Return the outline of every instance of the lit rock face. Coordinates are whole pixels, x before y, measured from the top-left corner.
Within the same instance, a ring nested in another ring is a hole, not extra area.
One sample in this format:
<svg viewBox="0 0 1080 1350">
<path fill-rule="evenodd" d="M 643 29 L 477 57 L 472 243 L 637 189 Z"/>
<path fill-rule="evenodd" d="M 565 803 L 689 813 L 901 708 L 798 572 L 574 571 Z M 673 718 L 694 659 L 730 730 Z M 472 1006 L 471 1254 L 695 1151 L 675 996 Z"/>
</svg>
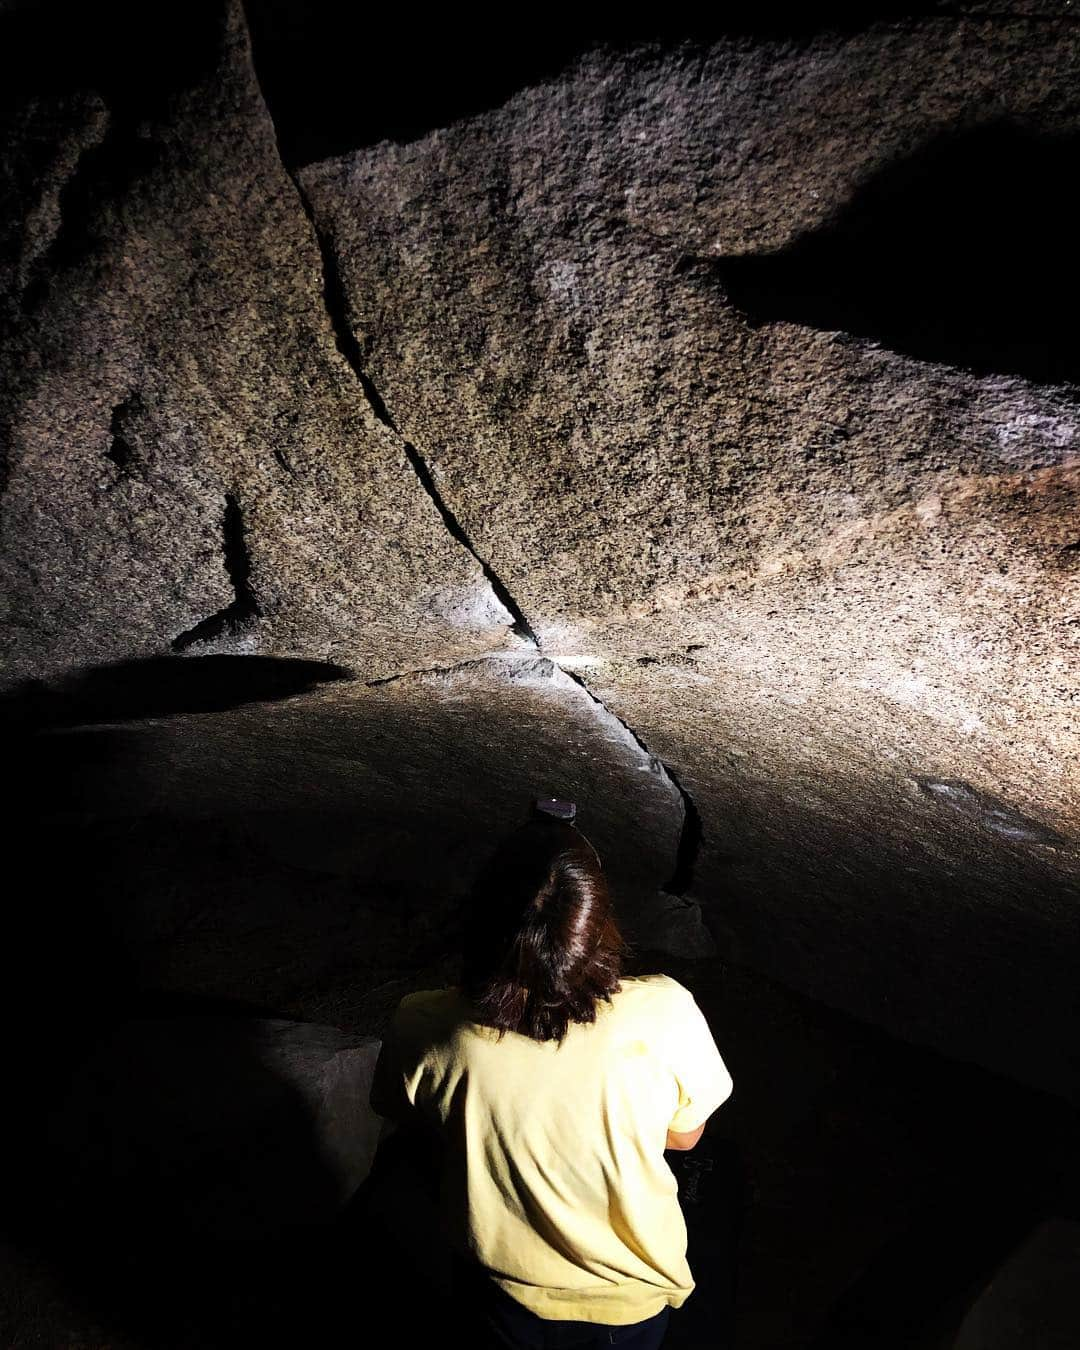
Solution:
<svg viewBox="0 0 1080 1350">
<path fill-rule="evenodd" d="M 447 507 L 520 607 L 546 655 L 572 669 L 674 770 L 700 811 L 705 839 L 693 890 L 730 953 L 858 1014 L 1049 1085 L 1071 1089 L 1080 822 L 1080 407 L 1080 359 L 1070 324 L 1079 284 L 1062 195 L 1077 145 L 1080 29 L 1000 18 L 917 22 L 795 46 L 731 41 L 705 51 L 590 54 L 558 81 L 523 90 L 503 107 L 404 145 L 385 143 L 300 170 L 299 178 L 336 259 L 365 370 L 395 424 L 423 455 Z"/>
<path fill-rule="evenodd" d="M 147 39 L 157 63 L 126 62 L 102 87 L 26 100 L 14 113 L 5 166 L 5 215 L 14 203 L 1 283 L 6 335 L 0 395 L 6 488 L 0 551 L 0 580 L 5 598 L 0 634 L 7 677 L 51 675 L 71 666 L 170 651 L 274 652 L 361 662 L 371 676 L 502 647 L 510 622 L 475 561 L 454 542 L 410 469 L 399 439 L 378 422 L 336 343 L 323 300 L 320 249 L 283 164 L 252 68 L 240 8 L 232 5 L 212 23 L 206 6 Z M 93 37 L 107 51 L 109 28 L 132 20 L 103 14 Z M 93 76 L 104 65 L 101 51 L 86 62 Z M 26 36 L 9 28 L 10 52 Z"/>
<path fill-rule="evenodd" d="M 1078 444 L 1075 254 L 1062 201 L 1076 147 L 1080 29 L 1069 23 L 943 18 L 789 45 L 734 39 L 707 50 L 598 52 L 498 109 L 407 145 L 379 144 L 287 176 L 253 74 L 238 5 L 152 109 L 90 91 L 22 107 L 10 179 L 24 208 L 5 275 L 3 629 L 8 678 L 45 677 L 119 658 L 232 654 L 336 661 L 376 685 L 184 720 L 182 702 L 117 742 L 131 753 L 94 799 L 109 811 L 257 814 L 272 848 L 338 857 L 351 820 L 399 817 L 410 840 L 434 820 L 439 876 L 547 786 L 580 799 L 605 851 L 655 895 L 661 945 L 727 955 L 894 1030 L 1059 1090 L 1076 1091 L 1074 973 L 1080 876 Z M 270 831 L 275 810 L 308 826 Z"/>
</svg>

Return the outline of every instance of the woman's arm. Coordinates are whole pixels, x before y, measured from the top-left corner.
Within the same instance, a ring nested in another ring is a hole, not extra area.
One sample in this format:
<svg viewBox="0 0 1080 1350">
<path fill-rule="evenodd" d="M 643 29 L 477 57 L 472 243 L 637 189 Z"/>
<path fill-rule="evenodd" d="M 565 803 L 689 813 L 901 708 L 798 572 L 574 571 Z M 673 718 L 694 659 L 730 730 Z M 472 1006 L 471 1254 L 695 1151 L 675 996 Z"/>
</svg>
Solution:
<svg viewBox="0 0 1080 1350">
<path fill-rule="evenodd" d="M 380 1140 L 399 1133 L 403 1140 L 431 1149 L 440 1142 L 438 1131 L 410 1099 L 395 1051 L 393 1029 L 389 1028 L 383 1041 L 375 1064 L 369 1096 L 369 1104 L 372 1110 L 383 1119 Z"/>
<path fill-rule="evenodd" d="M 404 1090 L 403 1081 L 394 1056 L 391 1033 L 388 1032 L 380 1047 L 373 1074 L 369 1097 L 369 1104 L 375 1113 L 400 1125 L 410 1120 L 415 1110 Z"/>
<path fill-rule="evenodd" d="M 670 1060 L 678 1090 L 678 1106 L 669 1124 L 666 1149 L 691 1150 L 699 1141 L 709 1116 L 732 1095 L 733 1081 L 717 1047 L 705 1016 L 691 993 L 684 986 L 676 985 L 678 991 L 669 1049 Z"/>
</svg>

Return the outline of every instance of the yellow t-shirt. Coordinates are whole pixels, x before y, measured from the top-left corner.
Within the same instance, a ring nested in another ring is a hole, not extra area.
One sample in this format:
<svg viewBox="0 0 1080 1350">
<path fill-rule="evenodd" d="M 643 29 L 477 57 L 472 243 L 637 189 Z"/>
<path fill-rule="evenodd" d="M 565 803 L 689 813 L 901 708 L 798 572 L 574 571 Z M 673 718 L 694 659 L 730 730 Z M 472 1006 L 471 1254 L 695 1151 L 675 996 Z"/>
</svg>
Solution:
<svg viewBox="0 0 1080 1350">
<path fill-rule="evenodd" d="M 403 997 L 394 1016 L 382 1068 L 442 1140 L 441 1209 L 447 1237 L 460 1254 L 483 1265 L 505 1292 L 543 1318 L 625 1325 L 652 1317 L 667 1304 L 678 1308 L 695 1288 L 686 1257 L 687 1236 L 674 1176 L 664 1157 L 667 1131 L 692 1132 L 730 1095 L 734 1085 L 691 991 L 664 974 L 623 979 L 611 1002 L 600 1001 L 595 1024 L 572 1024 L 562 1046 L 507 1031 L 500 1044 L 495 1031 L 472 1020 L 468 1004 L 456 989 L 418 992 Z"/>
</svg>

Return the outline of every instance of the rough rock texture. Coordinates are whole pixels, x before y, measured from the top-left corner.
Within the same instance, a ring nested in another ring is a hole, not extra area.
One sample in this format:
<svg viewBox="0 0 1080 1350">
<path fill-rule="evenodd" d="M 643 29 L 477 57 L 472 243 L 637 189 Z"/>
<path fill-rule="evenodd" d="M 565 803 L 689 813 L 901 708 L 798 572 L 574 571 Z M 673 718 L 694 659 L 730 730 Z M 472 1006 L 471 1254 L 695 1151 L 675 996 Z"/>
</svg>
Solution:
<svg viewBox="0 0 1080 1350">
<path fill-rule="evenodd" d="M 1076 1091 L 1074 970 L 1080 874 L 1079 577 L 1080 369 L 1069 323 L 1079 285 L 1060 195 L 1080 127 L 1080 27 L 997 16 L 924 20 L 796 43 L 732 40 L 713 47 L 589 54 L 558 80 L 521 91 L 503 107 L 404 145 L 385 143 L 300 170 L 300 180 L 336 258 L 363 367 L 390 419 L 416 447 L 448 509 L 515 600 L 546 655 L 580 676 L 667 764 L 696 803 L 705 838 L 693 889 L 726 951 L 864 1016 L 1059 1089 Z"/>
<path fill-rule="evenodd" d="M 54 1194 L 65 1221 L 83 1225 L 104 1204 L 114 1224 L 120 1215 L 150 1238 L 166 1231 L 211 1239 L 272 1238 L 296 1225 L 327 1223 L 350 1198 L 370 1170 L 382 1124 L 367 1104 L 379 1041 L 360 1041 L 335 1028 L 283 1021 L 190 1017 L 126 1022 L 105 1034 L 69 1082 L 51 1136 Z"/>
<path fill-rule="evenodd" d="M 120 8 L 92 16 L 86 86 L 18 99 L 17 70 L 5 91 L 3 323 L 5 349 L 0 391 L 5 493 L 0 547 L 1 639 L 6 677 L 48 675 L 72 666 L 178 650 L 286 653 L 358 661 L 371 675 L 470 656 L 504 645 L 510 621 L 475 561 L 454 543 L 408 465 L 402 443 L 377 421 L 336 341 L 324 300 L 320 250 L 294 185 L 284 169 L 253 71 L 240 8 L 202 5 L 170 19 L 154 34 Z M 11 18 L 5 36 L 9 61 L 48 67 L 48 33 L 37 48 Z M 153 43 L 154 62 L 124 62 L 110 79 L 105 57 L 120 34 Z"/>
<path fill-rule="evenodd" d="M 106 832 L 133 815 L 189 853 L 201 823 L 230 812 L 279 870 L 299 861 L 334 878 L 324 910 L 350 937 L 377 908 L 430 916 L 402 937 L 451 942 L 453 874 L 539 790 L 577 797 L 641 927 L 669 949 L 726 955 L 888 1028 L 1059 1091 L 1078 1092 L 1074 974 L 1080 880 L 1078 438 L 1080 371 L 1071 325 L 1080 296 L 1064 198 L 1080 129 L 1080 25 L 1043 15 L 926 18 L 813 38 L 595 52 L 497 109 L 404 145 L 385 143 L 286 174 L 234 2 L 154 43 L 170 60 L 22 95 L 9 81 L 4 273 L 2 423 L 6 490 L 0 548 L 5 678 L 51 681 L 11 697 L 12 717 L 44 714 L 35 791 Z M 221 932 L 215 972 L 151 968 L 167 987 L 248 991 L 248 965 L 279 959 L 297 906 L 283 883 L 260 947 L 233 952 L 229 891 L 184 896 L 163 871 L 152 904 L 132 901 L 127 931 L 161 928 L 163 960 L 184 965 L 169 906 Z M 237 654 L 253 664 L 247 691 L 213 708 L 161 701 L 86 709 L 85 667 L 169 654 Z M 337 662 L 360 681 L 273 703 L 260 698 L 257 658 Z M 226 823 L 218 869 L 244 856 Z M 249 888 L 249 915 L 267 915 L 267 892 Z"/>
</svg>

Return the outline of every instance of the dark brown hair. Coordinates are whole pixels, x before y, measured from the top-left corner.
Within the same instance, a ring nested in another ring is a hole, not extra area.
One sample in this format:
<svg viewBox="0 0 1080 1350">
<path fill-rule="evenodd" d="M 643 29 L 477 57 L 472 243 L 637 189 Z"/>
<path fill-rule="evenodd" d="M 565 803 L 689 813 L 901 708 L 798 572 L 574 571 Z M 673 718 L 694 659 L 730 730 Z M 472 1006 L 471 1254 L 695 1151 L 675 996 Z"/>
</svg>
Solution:
<svg viewBox="0 0 1080 1350">
<path fill-rule="evenodd" d="M 500 1041 L 508 1029 L 542 1041 L 564 1039 L 571 1022 L 594 1022 L 599 999 L 608 999 L 619 989 L 623 959 L 632 951 L 616 925 L 612 898 L 597 855 L 582 834 L 568 822 L 536 818 L 518 829 L 501 843 L 475 883 L 464 926 L 463 994 L 471 1001 L 479 1022 L 498 1028 Z"/>
</svg>

